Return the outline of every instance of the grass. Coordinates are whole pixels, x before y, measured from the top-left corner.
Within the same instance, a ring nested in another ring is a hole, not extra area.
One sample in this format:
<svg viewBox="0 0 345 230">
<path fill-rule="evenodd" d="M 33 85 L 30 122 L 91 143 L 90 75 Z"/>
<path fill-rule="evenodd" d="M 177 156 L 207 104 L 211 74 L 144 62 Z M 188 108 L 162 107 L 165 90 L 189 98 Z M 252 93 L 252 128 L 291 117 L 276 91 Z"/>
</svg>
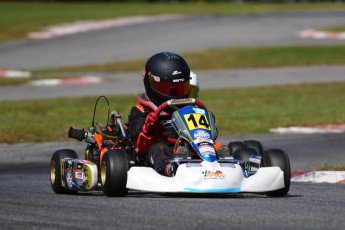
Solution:
<svg viewBox="0 0 345 230">
<path fill-rule="evenodd" d="M 327 27 L 328 28 L 321 29 L 319 29 L 323 31 L 336 32 L 345 32 L 345 25 L 343 25 L 341 26 Z"/>
<path fill-rule="evenodd" d="M 334 123 L 343 123 L 345 119 L 345 106 L 340 106 L 345 100 L 345 82 L 336 83 L 296 85 L 269 87 L 261 87 L 245 89 L 229 89 L 207 90 L 201 91 L 200 98 L 216 116 L 217 126 L 221 135 L 231 135 L 261 133 L 267 133 L 270 128 L 280 126 L 297 126 Z M 67 141 L 67 131 L 70 126 L 88 128 L 91 124 L 93 110 L 96 97 L 75 98 L 47 100 L 15 101 L 0 102 L 2 110 L 0 118 L 0 142 L 5 143 L 28 142 Z M 121 113 L 125 122 L 132 105 L 136 104 L 136 95 L 126 95 L 122 96 L 108 96 L 112 109 L 116 109 Z M 106 109 L 97 112 L 96 120 L 106 123 Z M 99 108 L 105 108 L 104 104 L 100 104 Z"/>
<path fill-rule="evenodd" d="M 326 164 L 325 165 L 319 168 L 316 168 L 317 171 L 345 171 L 345 166 L 337 166 Z"/>
<path fill-rule="evenodd" d="M 51 25 L 83 20 L 97 20 L 127 16 L 144 15 L 175 14 L 197 15 L 214 14 L 219 15 L 242 14 L 254 14 L 274 12 L 316 10 L 345 10 L 345 4 L 337 3 L 295 3 L 275 4 L 261 3 L 263 4 L 253 3 L 244 4 L 228 3 L 178 3 L 174 2 L 166 3 L 152 3 L 148 4 L 142 3 L 134 3 L 130 4 L 120 3 L 26 3 L 5 3 L 1 2 L 0 5 L 1 12 L 0 17 L 0 42 L 6 42 L 17 39 L 22 39 L 26 37 L 27 33 L 38 30 Z"/>
</svg>

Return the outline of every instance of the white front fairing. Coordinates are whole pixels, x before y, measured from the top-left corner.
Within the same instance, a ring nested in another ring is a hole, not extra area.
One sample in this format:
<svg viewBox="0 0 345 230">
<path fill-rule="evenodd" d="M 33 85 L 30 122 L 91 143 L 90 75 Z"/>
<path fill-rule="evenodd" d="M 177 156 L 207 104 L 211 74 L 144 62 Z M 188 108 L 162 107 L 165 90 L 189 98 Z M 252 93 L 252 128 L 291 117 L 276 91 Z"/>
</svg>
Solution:
<svg viewBox="0 0 345 230">
<path fill-rule="evenodd" d="M 284 180 L 283 173 L 279 167 L 274 167 L 260 168 L 257 173 L 247 178 L 244 177 L 242 169 L 238 164 L 211 162 L 204 161 L 201 163 L 189 163 L 181 164 L 178 168 L 175 177 L 168 177 L 158 174 L 154 169 L 147 167 L 131 167 L 128 173 L 127 188 L 130 189 L 142 191 L 159 192 L 175 192 L 198 193 L 226 193 L 249 192 L 263 192 L 277 190 L 284 187 Z"/>
</svg>

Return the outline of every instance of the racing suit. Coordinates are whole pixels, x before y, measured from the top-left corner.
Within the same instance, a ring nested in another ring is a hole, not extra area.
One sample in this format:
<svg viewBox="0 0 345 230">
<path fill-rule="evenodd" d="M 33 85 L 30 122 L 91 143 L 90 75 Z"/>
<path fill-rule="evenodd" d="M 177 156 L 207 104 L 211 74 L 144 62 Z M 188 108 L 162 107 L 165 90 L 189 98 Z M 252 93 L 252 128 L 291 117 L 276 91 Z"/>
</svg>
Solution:
<svg viewBox="0 0 345 230">
<path fill-rule="evenodd" d="M 158 107 L 144 94 L 140 94 L 138 97 L 139 104 L 133 106 L 129 114 L 128 123 L 128 128 L 129 136 L 133 143 L 135 152 L 136 152 L 139 163 L 145 166 L 153 167 L 156 170 L 166 162 L 173 158 L 173 150 L 174 144 L 167 141 L 162 138 L 162 135 L 172 138 L 177 138 L 177 133 L 173 129 L 173 127 L 168 127 L 164 126 L 164 122 L 170 119 L 170 116 L 167 114 L 159 116 L 158 124 L 157 129 L 150 133 L 145 134 L 143 131 L 144 122 L 149 113 L 155 111 Z"/>
</svg>

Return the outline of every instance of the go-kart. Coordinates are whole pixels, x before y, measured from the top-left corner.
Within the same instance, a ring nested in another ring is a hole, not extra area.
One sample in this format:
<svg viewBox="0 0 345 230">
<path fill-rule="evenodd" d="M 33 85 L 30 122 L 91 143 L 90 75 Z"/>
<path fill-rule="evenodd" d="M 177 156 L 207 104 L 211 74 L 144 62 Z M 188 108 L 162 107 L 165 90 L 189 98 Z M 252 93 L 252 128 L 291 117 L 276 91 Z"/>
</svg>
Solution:
<svg viewBox="0 0 345 230">
<path fill-rule="evenodd" d="M 156 170 L 141 165 L 136 162 L 133 149 L 121 122 L 120 115 L 114 118 L 119 131 L 115 137 L 105 133 L 106 127 L 101 128 L 93 123 L 88 132 L 81 129 L 70 128 L 69 137 L 88 143 L 85 153 L 86 160 L 78 159 L 76 152 L 68 149 L 59 150 L 54 153 L 51 162 L 51 184 L 55 193 L 74 193 L 81 191 L 102 190 L 106 196 L 125 196 L 129 190 L 164 193 L 234 193 L 247 192 L 265 194 L 271 196 L 284 196 L 288 193 L 290 185 L 290 165 L 288 156 L 283 150 L 273 149 L 264 151 L 260 142 L 254 140 L 229 142 L 228 151 L 220 153 L 215 146 L 215 139 L 217 131 L 213 116 L 199 100 L 192 98 L 165 101 L 155 112 L 159 116 L 171 112 L 171 119 L 165 122 L 165 127 L 173 127 L 178 135 L 178 139 L 166 139 L 175 143 L 175 149 L 184 148 L 188 150 L 188 156 L 176 156 Z M 171 177 L 164 176 L 161 172 L 168 165 L 173 169 Z"/>
</svg>

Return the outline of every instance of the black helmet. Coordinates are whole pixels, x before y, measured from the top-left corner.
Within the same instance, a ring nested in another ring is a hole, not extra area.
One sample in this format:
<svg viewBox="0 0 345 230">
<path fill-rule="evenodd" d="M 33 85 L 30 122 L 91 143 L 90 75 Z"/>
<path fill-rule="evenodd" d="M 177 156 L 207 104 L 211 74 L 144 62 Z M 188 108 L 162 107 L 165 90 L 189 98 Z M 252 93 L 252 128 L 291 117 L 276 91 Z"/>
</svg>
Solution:
<svg viewBox="0 0 345 230">
<path fill-rule="evenodd" d="M 177 54 L 170 52 L 161 52 L 163 53 L 158 53 L 149 58 L 145 66 L 143 73 L 143 79 L 146 92 L 147 96 L 154 104 L 158 106 L 165 101 L 172 99 L 175 99 L 188 97 L 189 92 L 190 76 L 190 70 L 188 65 L 184 59 Z"/>
</svg>

